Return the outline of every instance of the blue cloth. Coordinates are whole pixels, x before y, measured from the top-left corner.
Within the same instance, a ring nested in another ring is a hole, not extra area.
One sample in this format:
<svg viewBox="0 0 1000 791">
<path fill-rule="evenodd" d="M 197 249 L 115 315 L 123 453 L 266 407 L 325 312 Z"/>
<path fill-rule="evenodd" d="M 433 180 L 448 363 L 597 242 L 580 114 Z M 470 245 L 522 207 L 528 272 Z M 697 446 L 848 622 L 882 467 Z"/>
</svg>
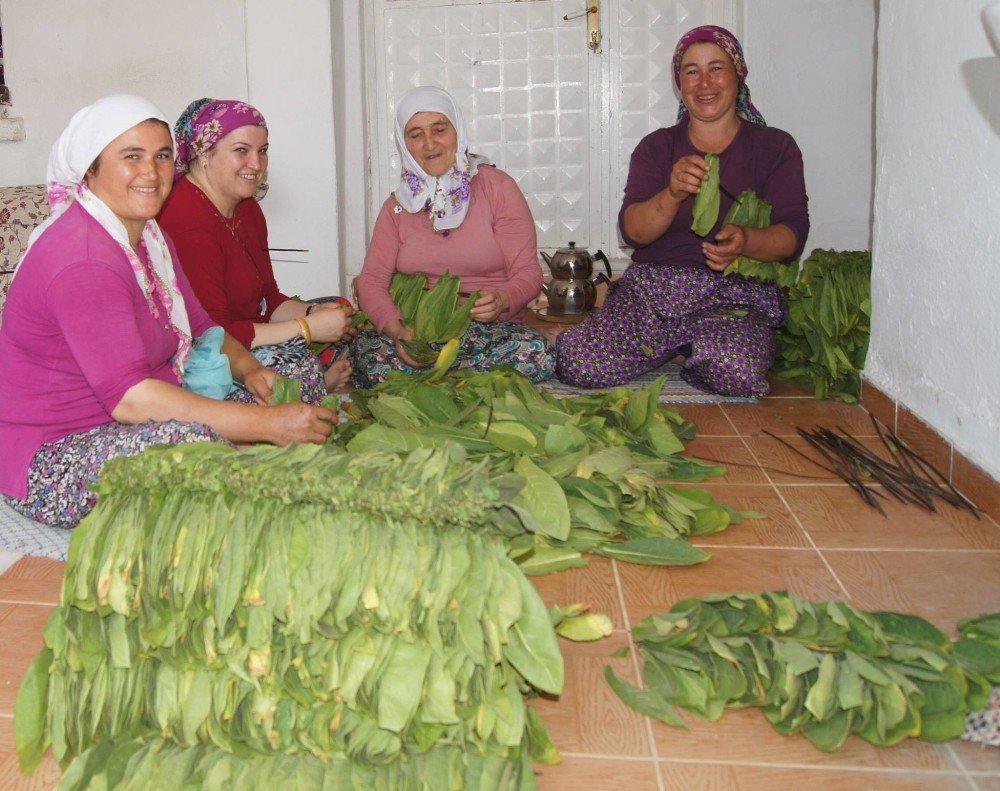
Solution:
<svg viewBox="0 0 1000 791">
<path fill-rule="evenodd" d="M 184 388 L 213 399 L 222 400 L 230 393 L 234 386 L 229 360 L 221 351 L 224 338 L 224 332 L 221 326 L 212 326 L 203 334 L 194 340 L 192 351 L 186 364 L 183 380 Z"/>
</svg>

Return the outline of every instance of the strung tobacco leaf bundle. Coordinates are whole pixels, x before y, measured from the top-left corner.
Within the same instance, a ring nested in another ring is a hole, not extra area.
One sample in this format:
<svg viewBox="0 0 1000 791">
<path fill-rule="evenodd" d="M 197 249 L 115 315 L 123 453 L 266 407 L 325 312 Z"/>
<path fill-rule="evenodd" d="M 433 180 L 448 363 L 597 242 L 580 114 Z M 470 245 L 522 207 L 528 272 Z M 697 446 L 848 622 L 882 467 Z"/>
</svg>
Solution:
<svg viewBox="0 0 1000 791">
<path fill-rule="evenodd" d="M 49 744 L 61 766 L 87 750 L 160 737 L 182 747 L 214 746 L 239 758 L 278 753 L 370 767 L 398 763 L 400 772 L 447 759 L 423 758 L 446 744 L 473 773 L 508 779 L 482 788 L 520 788 L 531 758 L 558 760 L 542 726 L 528 711 L 522 695 L 537 690 L 558 694 L 564 675 L 549 613 L 500 543 L 481 528 L 524 483 L 513 475 L 497 479 L 484 464 L 470 464 L 460 447 L 415 450 L 405 456 L 383 453 L 353 454 L 329 446 L 259 447 L 244 451 L 206 443 L 152 449 L 141 456 L 109 462 L 98 484 L 99 504 L 73 533 L 62 597 L 45 630 L 46 646 L 30 670 L 17 699 L 16 741 L 23 770 L 31 771 Z"/>
<path fill-rule="evenodd" d="M 273 791 L 279 789 L 338 791 L 404 791 L 422 789 L 459 789 L 530 788 L 535 786 L 528 761 L 517 764 L 497 757 L 470 755 L 456 748 L 445 746 L 409 759 L 382 765 L 364 765 L 352 762 L 326 761 L 311 756 L 273 755 L 244 756 L 232 754 L 212 745 L 180 746 L 155 736 L 149 739 L 135 739 L 105 742 L 86 751 L 70 766 L 59 785 L 59 791 L 90 791 L 96 787 L 120 791 L 146 791 L 150 789 L 245 789 L 249 791 Z"/>
<path fill-rule="evenodd" d="M 679 602 L 667 614 L 643 619 L 632 631 L 644 661 L 645 690 L 631 686 L 606 668 L 606 679 L 629 706 L 672 725 L 683 725 L 675 705 L 708 720 L 718 719 L 728 707 L 758 706 L 777 731 L 785 735 L 802 734 L 821 750 L 836 751 L 852 732 L 878 746 L 888 746 L 913 736 L 936 742 L 959 737 L 963 733 L 966 715 L 987 703 L 991 683 L 1000 683 L 1000 614 L 964 623 L 967 633 L 957 644 L 924 619 L 892 612 L 865 612 L 839 602 L 808 602 L 786 591 L 757 594 L 727 594 Z"/>
<path fill-rule="evenodd" d="M 788 320 L 777 332 L 778 344 L 774 372 L 778 378 L 813 385 L 816 398 L 835 398 L 848 402 L 855 402 L 860 394 L 860 376 L 865 364 L 870 335 L 871 301 L 870 281 L 871 269 L 871 253 L 867 251 L 842 252 L 816 249 L 803 263 L 797 279 L 788 292 Z"/>
<path fill-rule="evenodd" d="M 710 557 L 681 539 L 716 532 L 748 515 L 719 504 L 706 491 L 670 486 L 667 481 L 700 481 L 725 469 L 679 455 L 695 427 L 659 402 L 662 379 L 643 391 L 625 388 L 573 398 L 555 399 L 515 371 L 495 369 L 486 373 L 455 371 L 435 386 L 404 376 L 393 376 L 372 390 L 354 391 L 348 413 L 352 419 L 340 426 L 340 437 L 355 454 L 384 449 L 396 452 L 457 442 L 474 458 L 488 464 L 495 475 L 515 473 L 527 481 L 521 492 L 500 511 L 490 526 L 504 537 L 509 551 L 527 574 L 539 574 L 586 564 L 582 554 L 592 552 L 632 562 L 665 565 L 692 564 Z"/>
<path fill-rule="evenodd" d="M 766 262 L 744 256 L 740 256 L 724 270 L 723 275 L 737 273 L 745 277 L 767 282 L 774 282 L 786 289 L 795 282 L 798 271 L 797 265 L 778 262 Z M 730 208 L 724 220 L 724 224 L 733 224 L 751 228 L 765 228 L 771 225 L 771 215 L 772 207 L 765 199 L 758 196 L 751 188 L 741 193 Z"/>
<path fill-rule="evenodd" d="M 700 191 L 695 195 L 693 210 L 693 220 L 691 228 L 698 235 L 704 237 L 712 230 L 718 219 L 721 199 L 720 192 L 720 160 L 718 155 L 714 153 L 706 153 L 705 159 L 709 167 L 707 180 L 702 182 Z"/>
<path fill-rule="evenodd" d="M 461 282 L 459 278 L 446 273 L 437 279 L 433 287 L 428 287 L 428 277 L 423 274 L 406 274 L 398 272 L 393 275 L 389 290 L 390 296 L 402 312 L 404 324 L 414 330 L 416 338 L 401 342 L 407 353 L 418 363 L 429 364 L 439 359 L 439 349 L 431 344 L 441 345 L 462 337 L 471 323 L 470 313 L 479 295 L 479 291 L 468 297 L 463 304 L 459 304 Z M 457 344 L 452 345 L 457 357 Z"/>
</svg>

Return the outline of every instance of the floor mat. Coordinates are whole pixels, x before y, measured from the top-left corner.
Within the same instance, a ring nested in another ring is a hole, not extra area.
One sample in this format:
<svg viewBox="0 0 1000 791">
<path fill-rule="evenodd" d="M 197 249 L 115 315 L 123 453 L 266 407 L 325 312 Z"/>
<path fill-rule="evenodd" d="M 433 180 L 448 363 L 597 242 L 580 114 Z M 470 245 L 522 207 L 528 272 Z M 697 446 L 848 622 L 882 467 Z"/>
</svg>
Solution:
<svg viewBox="0 0 1000 791">
<path fill-rule="evenodd" d="M 660 402 L 664 404 L 704 404 L 727 403 L 756 403 L 758 399 L 750 397 L 732 397 L 715 394 L 696 389 L 680 377 L 681 365 L 674 363 L 668 363 L 661 367 L 627 382 L 624 386 L 631 388 L 646 388 L 659 377 L 665 375 L 667 379 L 661 393 Z M 588 389 L 565 384 L 555 379 L 536 385 L 541 389 L 546 391 L 558 398 L 589 394 L 609 390 L 614 388 Z"/>
<path fill-rule="evenodd" d="M 72 530 L 51 527 L 34 521 L 18 513 L 0 499 L 0 552 L 65 560 L 71 536 Z"/>
</svg>

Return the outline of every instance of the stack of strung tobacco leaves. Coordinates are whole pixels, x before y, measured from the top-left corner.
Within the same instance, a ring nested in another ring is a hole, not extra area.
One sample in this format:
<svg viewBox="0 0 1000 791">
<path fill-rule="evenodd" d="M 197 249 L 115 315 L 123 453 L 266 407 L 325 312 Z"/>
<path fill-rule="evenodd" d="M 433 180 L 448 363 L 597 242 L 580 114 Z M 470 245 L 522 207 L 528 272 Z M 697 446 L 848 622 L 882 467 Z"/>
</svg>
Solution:
<svg viewBox="0 0 1000 791">
<path fill-rule="evenodd" d="M 961 623 L 962 638 L 955 643 L 931 624 L 916 616 L 887 612 L 864 612 L 841 602 L 808 602 L 786 591 L 757 594 L 727 594 L 679 602 L 668 614 L 646 618 L 632 630 L 644 663 L 644 689 L 635 688 L 606 668 L 607 680 L 629 706 L 672 725 L 683 725 L 675 705 L 711 721 L 719 718 L 727 707 L 759 707 L 778 732 L 787 735 L 801 733 L 818 748 L 833 752 L 852 732 L 878 746 L 888 746 L 913 736 L 937 742 L 961 736 L 967 713 L 985 705 L 992 684 L 1000 683 L 1000 613 Z"/>
<path fill-rule="evenodd" d="M 774 372 L 778 378 L 813 385 L 816 398 L 835 398 L 848 402 L 855 402 L 860 394 L 860 376 L 865 364 L 870 335 L 871 301 L 870 281 L 871 269 L 871 253 L 867 251 L 841 252 L 817 249 L 803 262 L 798 278 L 788 291 L 788 320 L 777 332 L 778 344 Z"/>
<path fill-rule="evenodd" d="M 748 515 L 719 504 L 706 491 L 672 486 L 665 481 L 700 481 L 725 469 L 678 455 L 695 431 L 693 425 L 659 403 L 662 379 L 644 390 L 625 388 L 560 400 L 540 390 L 515 371 L 495 369 L 487 373 L 454 371 L 435 386 L 404 375 L 391 377 L 373 390 L 353 392 L 348 412 L 352 419 L 340 425 L 340 437 L 354 453 L 382 450 L 398 452 L 456 442 L 473 458 L 485 460 L 494 475 L 515 473 L 527 481 L 521 492 L 498 513 L 505 518 L 492 522 L 504 539 L 512 556 L 529 575 L 586 565 L 581 553 L 595 553 L 632 562 L 665 565 L 704 562 L 710 556 L 680 539 L 719 531 Z"/>
<path fill-rule="evenodd" d="M 61 766 L 82 755 L 78 789 L 91 772 L 103 772 L 102 787 L 116 787 L 112 777 L 145 777 L 144 773 L 203 772 L 206 787 L 227 787 L 228 778 L 255 777 L 253 788 L 271 788 L 263 778 L 304 776 L 325 778 L 311 787 L 356 788 L 351 778 L 372 779 L 367 788 L 532 788 L 530 759 L 559 760 L 542 725 L 522 699 L 532 689 L 559 694 L 564 672 L 549 613 L 499 541 L 481 529 L 524 482 L 513 476 L 498 478 L 483 464 L 470 464 L 460 447 L 416 450 L 404 456 L 385 453 L 354 454 L 329 446 L 259 447 L 244 451 L 207 443 L 162 448 L 108 463 L 100 480 L 98 505 L 72 536 L 61 602 L 45 629 L 45 647 L 30 670 L 17 699 L 15 737 L 23 769 L 31 771 L 49 745 Z M 179 788 L 182 782 L 157 782 L 152 787 Z"/>
</svg>

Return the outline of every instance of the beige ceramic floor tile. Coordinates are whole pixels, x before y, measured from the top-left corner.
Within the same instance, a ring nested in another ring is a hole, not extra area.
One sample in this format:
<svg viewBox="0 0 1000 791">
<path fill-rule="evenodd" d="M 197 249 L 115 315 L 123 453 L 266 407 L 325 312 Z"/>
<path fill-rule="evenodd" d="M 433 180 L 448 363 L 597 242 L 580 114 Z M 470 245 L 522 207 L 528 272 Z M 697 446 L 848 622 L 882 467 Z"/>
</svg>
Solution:
<svg viewBox="0 0 1000 791">
<path fill-rule="evenodd" d="M 590 556 L 587 567 L 567 570 L 548 575 L 534 576 L 530 578 L 547 606 L 558 605 L 562 606 L 579 603 L 588 604 L 592 612 L 604 613 L 610 617 L 616 629 L 625 629 L 625 623 L 611 559 Z"/>
<path fill-rule="evenodd" d="M 769 485 L 751 485 L 706 483 L 695 485 L 709 492 L 720 503 L 740 511 L 752 511 L 764 515 L 763 519 L 745 518 L 738 524 L 732 524 L 724 531 L 710 535 L 692 537 L 691 542 L 696 545 L 708 547 L 717 546 L 744 546 L 805 548 L 810 546 L 807 538 L 773 487 Z"/>
<path fill-rule="evenodd" d="M 548 767 L 534 766 L 539 791 L 656 791 L 658 787 L 655 763 L 650 759 L 636 760 L 606 759 L 572 756 L 559 765 Z"/>
<path fill-rule="evenodd" d="M 973 787 L 963 775 L 907 772 L 849 771 L 822 770 L 805 767 L 771 767 L 693 763 L 661 762 L 665 780 L 665 788 L 669 791 L 775 791 L 792 791 L 796 789 L 815 789 L 823 791 L 972 791 Z"/>
<path fill-rule="evenodd" d="M 814 388 L 809 385 L 795 383 L 773 377 L 769 377 L 770 394 L 765 398 L 764 403 L 769 403 L 770 399 L 781 398 L 806 398 L 810 399 L 814 398 Z"/>
<path fill-rule="evenodd" d="M 627 613 L 633 625 L 643 617 L 668 611 L 672 605 L 685 598 L 700 598 L 710 594 L 726 592 L 755 592 L 789 589 L 806 598 L 822 600 L 843 598 L 843 593 L 825 567 L 818 553 L 812 550 L 732 548 L 711 548 L 712 557 L 706 563 L 685 567 L 653 567 L 619 564 Z"/>
<path fill-rule="evenodd" d="M 14 748 L 13 719 L 5 716 L 0 716 L 0 788 L 4 791 L 49 791 L 57 787 L 61 773 L 50 752 L 46 753 L 40 765 L 30 776 L 26 777 L 20 773 L 16 752 Z"/>
<path fill-rule="evenodd" d="M 65 571 L 65 562 L 35 557 L 23 557 L 0 576 L 0 602 L 17 602 L 57 604 L 59 600 L 61 584 Z"/>
<path fill-rule="evenodd" d="M 868 610 L 887 610 L 908 613 L 925 618 L 950 635 L 961 618 L 1000 610 L 1000 551 L 965 552 L 931 551 L 913 552 L 824 550 L 824 555 L 850 593 L 853 605 Z"/>
<path fill-rule="evenodd" d="M 698 429 L 698 436 L 736 436 L 735 429 L 725 414 L 721 406 L 713 404 L 706 404 L 702 405 L 675 406 L 680 415 L 684 418 L 694 423 Z"/>
<path fill-rule="evenodd" d="M 961 769 L 946 747 L 912 739 L 891 748 L 878 748 L 857 737 L 850 737 L 841 749 L 834 753 L 821 752 L 802 736 L 786 737 L 776 731 L 757 708 L 728 710 L 718 721 L 708 722 L 690 715 L 684 715 L 691 729 L 668 726 L 658 721 L 653 723 L 653 733 L 659 757 L 688 761 L 726 761 L 765 764 L 811 766 L 818 768 L 836 768 L 847 767 L 876 769 L 880 768 L 956 772 Z"/>
<path fill-rule="evenodd" d="M 1000 530 L 991 520 L 984 518 L 977 519 L 971 512 L 940 502 L 935 512 L 900 502 L 890 495 L 886 500 L 878 500 L 886 513 L 886 517 L 863 501 L 858 494 L 848 487 L 809 487 L 779 486 L 780 491 L 817 546 L 847 549 L 882 548 L 911 549 L 1000 549 Z"/>
<path fill-rule="evenodd" d="M 22 680 L 28 668 L 43 647 L 42 630 L 54 608 L 50 606 L 36 605 L 6 604 L 0 603 L 0 695 L 0 714 L 13 714 L 16 696 Z"/>
<path fill-rule="evenodd" d="M 535 698 L 530 703 L 542 717 L 557 748 L 562 752 L 613 757 L 651 757 L 648 733 L 644 717 L 625 705 L 611 689 L 604 678 L 604 667 L 609 664 L 618 676 L 636 685 L 637 679 L 631 659 L 627 657 L 611 657 L 612 653 L 627 644 L 624 633 L 616 633 L 607 639 L 588 643 L 575 643 L 560 638 L 560 644 L 564 657 L 566 676 L 564 691 L 558 701 L 546 698 Z"/>
<path fill-rule="evenodd" d="M 740 438 L 732 437 L 698 437 L 686 447 L 684 455 L 697 458 L 710 463 L 725 466 L 727 470 L 723 476 L 709 479 L 713 483 L 740 484 L 745 483 L 768 483 L 766 476 L 761 472 L 757 463 Z"/>
<path fill-rule="evenodd" d="M 962 741 L 951 741 L 950 746 L 961 765 L 969 772 L 983 772 L 996 774 L 1000 780 L 1000 748 L 994 747 L 988 747 L 981 744 Z"/>
<path fill-rule="evenodd" d="M 834 401 L 818 401 L 814 399 L 776 398 L 752 405 L 725 405 L 725 410 L 741 435 L 746 436 L 760 434 L 765 429 L 779 436 L 797 436 L 797 428 L 812 430 L 820 426 L 833 430 L 839 427 L 856 436 L 875 436 L 875 431 L 865 410 L 857 405 L 850 405 Z"/>
</svg>

